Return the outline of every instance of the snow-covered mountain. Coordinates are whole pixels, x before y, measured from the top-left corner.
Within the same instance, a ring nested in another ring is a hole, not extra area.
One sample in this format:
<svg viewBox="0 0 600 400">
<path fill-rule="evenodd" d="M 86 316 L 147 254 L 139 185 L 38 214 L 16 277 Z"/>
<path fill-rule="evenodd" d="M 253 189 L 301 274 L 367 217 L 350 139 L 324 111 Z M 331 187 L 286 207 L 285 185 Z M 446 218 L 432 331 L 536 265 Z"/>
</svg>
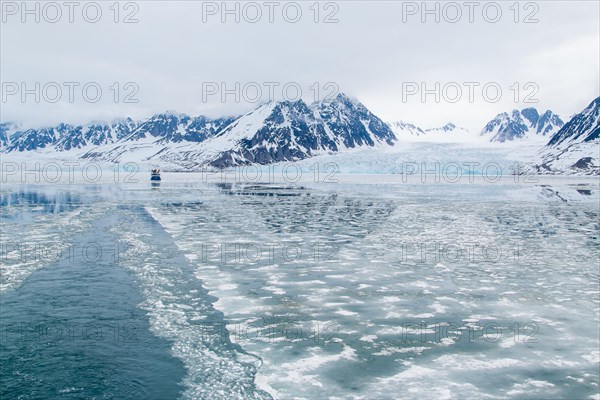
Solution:
<svg viewBox="0 0 600 400">
<path fill-rule="evenodd" d="M 591 142 L 598 139 L 600 135 L 600 96 L 591 102 L 582 112 L 573 116 L 569 122 L 552 137 L 547 146 L 560 147 L 561 144 L 580 142 Z"/>
<path fill-rule="evenodd" d="M 388 124 L 394 133 L 398 138 L 409 136 L 420 136 L 426 134 L 422 129 L 418 127 L 413 124 L 402 121 L 395 121 Z"/>
<path fill-rule="evenodd" d="M 341 94 L 330 101 L 314 103 L 310 107 L 303 100 L 293 101 L 270 102 L 235 120 L 212 138 L 182 151 L 181 149 L 170 149 L 159 155 L 160 160 L 182 164 L 188 169 L 196 165 L 206 165 L 217 168 L 251 164 L 267 164 L 282 161 L 296 161 L 324 153 L 333 153 L 360 147 L 391 146 L 397 140 L 390 128 L 358 101 Z"/>
<path fill-rule="evenodd" d="M 468 133 L 468 132 L 465 128 L 459 127 L 458 127 L 454 124 L 450 122 L 443 126 L 444 127 L 426 129 L 425 132 L 427 134 L 450 134 L 454 135 L 458 134 L 462 135 Z"/>
<path fill-rule="evenodd" d="M 114 142 L 127 136 L 130 132 L 136 128 L 137 124 L 129 118 L 124 120 L 115 121 L 110 124 L 98 122 L 88 124 L 84 126 L 69 126 L 67 132 L 59 137 L 54 144 L 54 148 L 58 151 L 68 151 L 74 149 L 80 149 L 89 146 L 96 146 Z M 35 130 L 30 134 L 35 135 Z"/>
<path fill-rule="evenodd" d="M 225 126 L 233 121 L 235 118 L 227 118 L 211 119 L 204 116 L 193 118 L 184 114 L 177 114 L 173 112 L 158 114 L 143 122 L 137 127 L 131 130 L 129 135 L 124 137 L 124 141 L 135 141 L 156 138 L 159 144 L 167 143 L 194 142 L 201 142 L 212 136 Z"/>
<path fill-rule="evenodd" d="M 542 136 L 550 136 L 560 129 L 564 124 L 560 117 L 549 110 L 540 115 L 536 109 L 532 107 L 519 110 L 513 110 L 511 114 L 505 112 L 497 115 L 494 119 L 487 123 L 481 133 L 482 136 L 491 136 L 490 142 L 503 142 Z"/>
<path fill-rule="evenodd" d="M 483 136 L 472 135 L 466 130 L 449 123 L 440 128 L 424 129 L 402 121 L 386 124 L 357 100 L 341 94 L 330 100 L 308 104 L 303 101 L 273 101 L 262 105 L 242 116 L 212 119 L 204 116 L 195 117 L 169 112 L 158 114 L 143 121 L 135 121 L 129 118 L 108 123 L 96 122 L 83 125 L 60 124 L 54 127 L 20 130 L 17 124 L 0 122 L 0 150 L 4 158 L 14 155 L 70 159 L 75 158 L 112 162 L 134 162 L 149 163 L 179 170 L 196 170 L 205 166 L 218 169 L 242 165 L 297 161 L 319 155 L 328 157 L 355 149 L 389 149 L 383 152 L 375 151 L 369 154 L 386 154 L 398 141 L 409 142 L 459 143 L 474 146 L 494 146 Z M 551 139 L 539 154 L 540 160 L 531 172 L 548 173 L 599 173 L 599 107 L 600 99 L 596 99 L 587 108 L 564 125 L 558 116 L 549 111 L 541 115 L 532 108 L 500 114 L 486 126 L 482 135 L 491 135 L 493 143 L 534 136 L 543 140 L 555 132 Z M 427 155 L 433 159 L 442 157 L 445 147 L 437 147 L 436 152 Z M 534 156 L 538 142 L 531 141 L 531 154 L 522 153 L 529 159 Z"/>
<path fill-rule="evenodd" d="M 28 129 L 24 131 L 15 131 L 10 135 L 4 138 L 2 142 L 4 147 L 3 152 L 7 153 L 12 152 L 21 152 L 38 150 L 47 148 L 52 151 L 60 152 L 83 148 L 87 146 L 95 146 L 109 143 L 113 143 L 129 134 L 136 127 L 136 123 L 130 119 L 120 121 L 116 121 L 110 124 L 102 123 L 92 123 L 82 126 L 78 126 L 62 123 L 55 127 L 42 128 L 36 129 Z"/>
<path fill-rule="evenodd" d="M 16 123 L 8 122 L 3 122 L 5 123 L 0 122 L 0 150 L 3 150 L 10 142 L 10 140 L 14 133 L 18 132 L 20 126 Z"/>
<path fill-rule="evenodd" d="M 4 148 L 4 152 L 19 151 L 18 152 L 35 150 L 53 146 L 61 138 L 71 135 L 75 128 L 71 125 L 62 123 L 55 127 L 35 129 L 30 129 L 23 131 L 18 131 L 7 137 L 6 147 Z"/>
<path fill-rule="evenodd" d="M 470 134 L 468 130 L 464 128 L 456 126 L 455 124 L 450 122 L 441 127 L 427 129 L 423 129 L 413 124 L 402 121 L 395 121 L 388 124 L 395 134 L 399 141 L 416 142 L 453 142 L 460 143 L 478 141 L 482 139 Z"/>
<path fill-rule="evenodd" d="M 153 116 L 144 122 L 137 122 L 129 118 L 108 123 L 102 122 L 94 122 L 84 125 L 73 125 L 62 123 L 55 127 L 25 130 L 16 132 L 11 135 L 4 133 L 15 129 L 9 124 L 0 124 L 0 140 L 6 153 L 16 151 L 20 152 L 44 149 L 61 152 L 77 149 L 88 149 L 104 145 L 116 143 L 146 141 L 160 143 L 200 142 L 213 135 L 226 125 L 232 122 L 235 118 L 224 118 L 213 120 L 203 116 L 193 118 L 183 114 L 165 113 Z"/>
<path fill-rule="evenodd" d="M 577 114 L 558 131 L 553 135 L 548 143 L 541 151 L 541 163 L 535 167 L 538 173 L 573 173 L 595 175 L 600 175 L 600 96 L 594 100 L 581 112 Z"/>
<path fill-rule="evenodd" d="M 261 164 L 304 159 L 323 152 L 337 152 L 361 147 L 392 146 L 397 139 L 389 126 L 368 110 L 361 102 L 339 93 L 334 99 L 307 105 L 303 100 L 269 102 L 242 116 L 213 119 L 202 116 L 194 118 L 186 115 L 169 112 L 156 115 L 145 121 L 138 122 L 128 119 L 110 123 L 91 123 L 80 127 L 62 123 L 56 127 L 27 130 L 10 135 L 4 134 L 10 127 L 2 125 L 3 153 L 35 151 L 63 155 L 67 152 L 74 153 L 81 158 L 114 162 L 135 161 L 168 162 L 181 167 L 191 169 L 206 165 L 219 168 L 256 163 Z"/>
<path fill-rule="evenodd" d="M 284 101 L 280 102 L 269 102 L 235 120 L 220 131 L 211 139 L 190 147 L 182 153 L 180 149 L 169 150 L 160 155 L 160 159 L 176 163 L 180 160 L 191 163 L 185 167 L 191 167 L 198 164 L 219 168 L 256 163 L 261 164 L 268 164 L 273 162 L 297 160 L 309 157 L 317 150 L 334 151 L 338 150 L 336 143 L 328 136 L 323 124 L 303 101 L 299 100 L 295 102 Z"/>
<path fill-rule="evenodd" d="M 353 148 L 365 145 L 370 146 L 374 146 L 378 143 L 386 143 L 391 146 L 396 139 L 395 135 L 388 125 L 372 113 L 361 103 L 357 99 L 353 99 L 343 94 L 338 94 L 333 100 L 318 103 L 314 103 L 311 107 L 319 119 L 325 124 L 325 128 L 330 136 L 341 141 L 341 145 L 346 148 Z"/>
</svg>

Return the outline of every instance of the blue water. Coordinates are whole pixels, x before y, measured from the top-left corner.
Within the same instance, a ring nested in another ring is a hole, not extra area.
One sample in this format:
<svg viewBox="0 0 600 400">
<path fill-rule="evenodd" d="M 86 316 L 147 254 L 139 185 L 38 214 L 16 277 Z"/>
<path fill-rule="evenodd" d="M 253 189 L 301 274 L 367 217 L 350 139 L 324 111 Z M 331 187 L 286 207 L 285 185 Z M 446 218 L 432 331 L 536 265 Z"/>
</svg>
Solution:
<svg viewBox="0 0 600 400">
<path fill-rule="evenodd" d="M 117 217 L 108 215 L 96 220 L 89 231 L 75 238 L 71 243 L 75 251 L 66 253 L 66 257 L 33 273 L 19 288 L 2 294 L 1 302 L 2 332 L 1 352 L 3 360 L 0 375 L 2 383 L 0 394 L 3 399 L 54 398 L 113 398 L 126 399 L 153 398 L 158 399 L 177 398 L 182 390 L 180 382 L 185 373 L 182 363 L 171 355 L 169 341 L 150 335 L 148 317 L 136 306 L 141 300 L 141 295 L 134 279 L 118 265 L 118 260 L 108 254 L 92 253 L 95 247 L 86 255 L 78 249 L 92 242 L 105 249 L 113 248 L 118 241 L 107 229 L 118 222 Z"/>
<path fill-rule="evenodd" d="M 2 275 L 0 279 L 1 355 L 1 398 L 229 399 L 234 398 L 375 398 L 594 398 L 598 393 L 599 342 L 598 338 L 599 218 L 597 186 L 568 184 L 520 186 L 500 185 L 357 185 L 327 186 L 164 183 L 160 185 L 36 186 L 3 188 L 0 199 Z"/>
</svg>

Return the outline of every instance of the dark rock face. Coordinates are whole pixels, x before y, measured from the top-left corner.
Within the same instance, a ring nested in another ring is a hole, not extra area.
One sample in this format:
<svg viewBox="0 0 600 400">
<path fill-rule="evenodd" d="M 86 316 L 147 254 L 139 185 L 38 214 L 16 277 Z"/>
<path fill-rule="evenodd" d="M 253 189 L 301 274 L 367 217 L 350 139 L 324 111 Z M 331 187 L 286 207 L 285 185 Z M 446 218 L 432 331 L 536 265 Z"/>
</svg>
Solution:
<svg viewBox="0 0 600 400">
<path fill-rule="evenodd" d="M 577 161 L 572 167 L 578 169 L 586 169 L 590 168 L 593 164 L 592 157 L 584 157 Z"/>
</svg>

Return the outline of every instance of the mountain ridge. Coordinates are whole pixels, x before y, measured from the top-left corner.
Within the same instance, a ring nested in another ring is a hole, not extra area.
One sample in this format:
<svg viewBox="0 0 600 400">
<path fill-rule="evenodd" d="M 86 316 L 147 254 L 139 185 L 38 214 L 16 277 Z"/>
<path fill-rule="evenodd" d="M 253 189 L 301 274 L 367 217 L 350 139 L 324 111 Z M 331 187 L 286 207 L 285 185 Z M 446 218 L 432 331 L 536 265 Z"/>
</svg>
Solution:
<svg viewBox="0 0 600 400">
<path fill-rule="evenodd" d="M 167 163 L 190 169 L 206 166 L 219 169 L 242 165 L 296 161 L 322 154 L 331 154 L 363 148 L 392 147 L 400 140 L 419 140 L 444 142 L 471 139 L 467 131 L 450 122 L 439 128 L 424 129 L 403 121 L 385 123 L 355 98 L 340 93 L 333 98 L 308 104 L 302 100 L 265 102 L 244 115 L 215 118 L 189 115 L 166 111 L 140 121 L 129 118 L 116 119 L 111 122 L 96 121 L 81 125 L 61 123 L 53 127 L 21 130 L 19 124 L 0 121 L 0 154 L 36 152 L 110 162 L 145 161 L 156 164 Z M 596 170 L 598 156 L 589 153 L 598 152 L 597 142 L 600 131 L 600 97 L 591 102 L 583 111 L 575 115 L 565 124 L 558 115 L 549 110 L 541 114 L 533 107 L 500 114 L 488 123 L 479 137 L 490 135 L 492 143 L 522 140 L 533 137 L 550 140 L 539 153 L 542 161 L 537 164 L 539 173 L 577 173 Z"/>
<path fill-rule="evenodd" d="M 31 129 L 14 132 L 10 123 L 0 125 L 1 153 L 37 151 L 62 153 L 75 152 L 82 159 L 116 162 L 138 156 L 141 160 L 156 162 L 167 161 L 191 167 L 206 165 L 217 168 L 224 168 L 255 163 L 264 164 L 282 161 L 296 161 L 324 152 L 336 152 L 359 147 L 393 146 L 397 139 L 389 127 L 356 99 L 341 93 L 329 100 L 306 104 L 303 100 L 289 101 L 270 101 L 241 116 L 213 118 L 166 112 L 154 115 L 142 121 L 137 121 L 127 118 L 108 123 L 96 122 L 80 125 L 61 123 L 54 127 Z"/>
</svg>

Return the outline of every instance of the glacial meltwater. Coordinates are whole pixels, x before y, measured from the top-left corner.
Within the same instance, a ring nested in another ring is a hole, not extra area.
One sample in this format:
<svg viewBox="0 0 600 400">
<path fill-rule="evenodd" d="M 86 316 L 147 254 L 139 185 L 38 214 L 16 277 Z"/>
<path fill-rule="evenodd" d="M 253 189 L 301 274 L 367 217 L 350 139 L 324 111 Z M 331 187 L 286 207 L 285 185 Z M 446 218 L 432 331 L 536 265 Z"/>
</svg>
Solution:
<svg viewBox="0 0 600 400">
<path fill-rule="evenodd" d="M 0 282 L 0 399 L 271 399 L 498 399 L 599 399 L 599 345 L 599 184 L 562 178 L 542 184 L 398 184 L 357 183 L 323 185 L 295 184 L 192 183 L 68 185 L 2 185 L 0 204 L 1 273 Z"/>
</svg>

